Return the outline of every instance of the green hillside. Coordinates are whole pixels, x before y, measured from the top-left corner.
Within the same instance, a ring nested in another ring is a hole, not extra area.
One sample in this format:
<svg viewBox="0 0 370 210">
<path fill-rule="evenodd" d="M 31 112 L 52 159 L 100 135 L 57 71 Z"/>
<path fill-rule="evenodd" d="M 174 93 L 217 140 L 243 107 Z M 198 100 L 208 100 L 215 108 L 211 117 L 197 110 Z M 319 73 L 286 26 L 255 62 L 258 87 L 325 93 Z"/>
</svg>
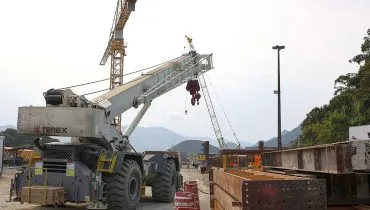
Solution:
<svg viewBox="0 0 370 210">
<path fill-rule="evenodd" d="M 4 143 L 5 147 L 14 147 L 28 145 L 33 145 L 33 140 L 37 137 L 35 136 L 26 135 L 28 136 L 22 136 L 17 134 L 17 130 L 10 128 L 9 128 L 4 131 L 0 132 L 0 136 L 5 136 L 5 138 Z M 57 142 L 58 140 L 48 137 L 42 137 L 42 142 L 46 143 L 53 142 Z"/>
<path fill-rule="evenodd" d="M 370 123 L 370 29 L 369 29 L 362 45 L 361 46 L 361 53 L 353 57 L 349 62 L 359 65 L 359 69 L 357 73 L 350 73 L 340 76 L 335 80 L 334 95 L 328 104 L 320 107 L 316 107 L 309 112 L 302 124 L 302 143 L 305 145 L 309 145 L 329 143 L 348 140 L 348 128 L 351 126 L 365 125 Z"/>
</svg>

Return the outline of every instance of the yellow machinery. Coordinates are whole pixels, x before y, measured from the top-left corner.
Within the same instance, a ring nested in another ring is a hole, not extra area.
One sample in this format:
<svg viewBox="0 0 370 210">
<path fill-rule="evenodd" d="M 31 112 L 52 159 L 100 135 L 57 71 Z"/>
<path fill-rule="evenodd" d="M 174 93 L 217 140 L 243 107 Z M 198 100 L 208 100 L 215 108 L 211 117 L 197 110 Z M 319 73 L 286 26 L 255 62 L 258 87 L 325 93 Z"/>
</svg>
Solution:
<svg viewBox="0 0 370 210">
<path fill-rule="evenodd" d="M 110 33 L 109 40 L 107 47 L 103 56 L 100 62 L 100 65 L 105 65 L 109 57 L 111 57 L 110 76 L 110 90 L 112 90 L 119 86 L 123 84 L 123 72 L 124 56 L 126 56 L 124 40 L 123 35 L 123 30 L 129 18 L 132 11 L 135 11 L 135 6 L 136 0 L 118 0 L 112 28 Z M 117 131 L 121 132 L 121 115 L 118 115 L 115 119 L 115 123 Z"/>
<path fill-rule="evenodd" d="M 196 160 L 201 161 L 205 161 L 206 159 L 206 155 L 202 154 L 200 154 L 196 156 Z"/>
</svg>

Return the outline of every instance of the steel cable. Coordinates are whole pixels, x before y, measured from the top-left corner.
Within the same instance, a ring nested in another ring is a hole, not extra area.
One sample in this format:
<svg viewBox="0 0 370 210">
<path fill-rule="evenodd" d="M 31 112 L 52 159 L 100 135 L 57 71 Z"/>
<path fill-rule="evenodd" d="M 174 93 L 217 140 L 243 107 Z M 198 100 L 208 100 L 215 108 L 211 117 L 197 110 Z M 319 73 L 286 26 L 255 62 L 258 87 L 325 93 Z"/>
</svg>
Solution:
<svg viewBox="0 0 370 210">
<path fill-rule="evenodd" d="M 146 68 L 131 72 L 130 72 L 122 75 L 125 76 L 126 76 L 137 73 L 142 72 L 149 69 L 159 66 L 159 65 L 163 65 L 163 64 L 171 62 L 171 61 L 179 58 L 178 56 L 177 58 L 173 59 L 170 61 L 166 61 L 156 65 L 151 66 Z M 77 87 L 87 85 L 96 83 L 108 80 L 111 78 L 105 78 L 107 79 L 103 79 L 90 82 L 80 84 L 71 86 L 64 87 L 62 88 L 58 88 L 60 89 L 64 89 Z M 99 92 L 106 90 L 106 89 L 102 90 Z"/>
<path fill-rule="evenodd" d="M 206 76 L 208 80 L 210 85 L 209 85 L 214 93 L 216 97 L 215 97 L 217 102 L 219 105 L 226 119 L 231 130 L 232 131 L 235 138 L 238 144 L 240 145 L 240 142 L 234 130 L 226 113 L 219 99 L 218 95 L 213 87 L 213 86 L 210 79 L 209 79 L 207 75 Z"/>
</svg>

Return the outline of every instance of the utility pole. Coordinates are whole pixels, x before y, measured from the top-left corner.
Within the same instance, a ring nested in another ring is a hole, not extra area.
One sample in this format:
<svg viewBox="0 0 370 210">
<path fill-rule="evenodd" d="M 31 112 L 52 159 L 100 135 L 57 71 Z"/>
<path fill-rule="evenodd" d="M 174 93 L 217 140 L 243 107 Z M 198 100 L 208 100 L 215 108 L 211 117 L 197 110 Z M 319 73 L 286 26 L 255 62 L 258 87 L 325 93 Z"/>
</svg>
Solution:
<svg viewBox="0 0 370 210">
<path fill-rule="evenodd" d="M 272 47 L 273 50 L 277 50 L 278 54 L 278 90 L 273 92 L 278 95 L 278 140 L 277 145 L 279 150 L 283 149 L 282 148 L 281 135 L 281 99 L 280 82 L 280 50 L 285 49 L 285 46 L 283 45 L 276 45 Z"/>
</svg>

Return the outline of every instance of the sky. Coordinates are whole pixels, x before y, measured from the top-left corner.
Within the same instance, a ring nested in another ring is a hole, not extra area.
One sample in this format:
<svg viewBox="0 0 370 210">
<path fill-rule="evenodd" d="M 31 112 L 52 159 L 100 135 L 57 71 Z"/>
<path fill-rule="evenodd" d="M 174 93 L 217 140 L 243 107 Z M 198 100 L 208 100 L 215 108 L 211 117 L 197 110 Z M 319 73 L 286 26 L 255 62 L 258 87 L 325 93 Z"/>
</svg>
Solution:
<svg viewBox="0 0 370 210">
<path fill-rule="evenodd" d="M 124 73 L 139 70 L 178 57 L 183 53 L 186 42 L 184 35 L 192 36 L 197 53 L 213 53 L 214 69 L 208 72 L 206 77 L 224 137 L 233 141 L 233 136 L 217 100 L 221 103 L 239 139 L 248 143 L 277 136 L 277 96 L 272 93 L 277 87 L 277 52 L 271 49 L 272 45 L 280 44 L 286 47 L 281 54 L 282 128 L 290 130 L 299 125 L 311 109 L 328 103 L 334 92 L 334 80 L 340 75 L 358 70 L 358 66 L 347 61 L 360 51 L 360 46 L 368 28 L 370 1 L 366 0 L 310 0 L 263 0 L 259 1 L 243 0 L 231 0 L 227 1 L 215 0 L 137 0 L 136 11 L 132 13 L 124 31 L 124 37 L 127 44 L 127 54 L 125 58 Z M 99 63 L 107 44 L 116 4 L 116 0 L 95 1 L 81 0 L 50 1 L 46 0 L 21 1 L 1 0 L 0 5 L 0 87 L 1 104 L 0 115 L 0 125 L 17 125 L 17 107 L 30 105 L 39 106 L 45 105 L 42 93 L 51 88 L 59 88 L 109 77 L 109 65 L 100 67 Z M 161 126 L 185 136 L 214 137 L 210 119 L 204 101 L 198 106 L 191 106 L 189 94 L 183 85 L 155 100 L 139 126 Z M 75 93 L 82 94 L 110 87 L 107 81 L 90 86 L 73 89 Z M 123 124 L 128 125 L 138 110 L 133 109 L 123 114 Z M 90 100 L 100 94 L 90 95 Z M 125 81 L 133 78 L 127 77 Z"/>
</svg>

